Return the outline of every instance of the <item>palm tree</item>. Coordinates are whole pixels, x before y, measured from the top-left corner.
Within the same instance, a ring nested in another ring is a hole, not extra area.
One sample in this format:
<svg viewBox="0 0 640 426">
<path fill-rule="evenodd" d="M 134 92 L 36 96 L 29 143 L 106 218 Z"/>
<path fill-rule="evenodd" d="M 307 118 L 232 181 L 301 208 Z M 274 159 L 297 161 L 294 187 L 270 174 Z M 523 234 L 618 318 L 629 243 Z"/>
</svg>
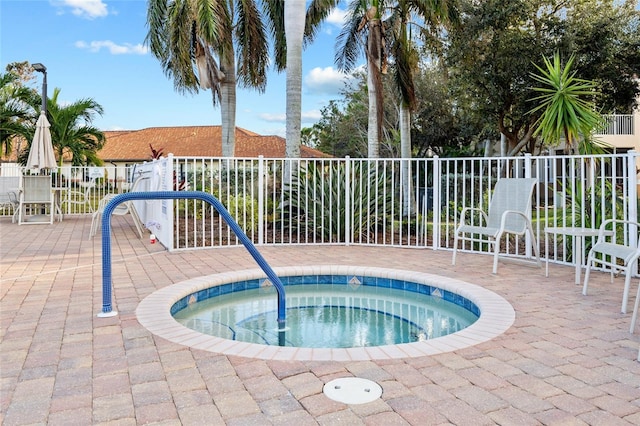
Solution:
<svg viewBox="0 0 640 426">
<path fill-rule="evenodd" d="M 395 81 L 401 97 L 402 119 L 406 121 L 400 127 L 405 130 L 403 156 L 410 155 L 410 141 L 406 133 L 409 129 L 410 111 L 415 107 L 415 94 L 413 75 L 418 62 L 418 55 L 409 30 L 410 24 L 419 25 L 421 38 L 427 39 L 427 46 L 433 45 L 433 35 L 437 33 L 442 24 L 455 21 L 457 17 L 457 11 L 452 0 L 436 2 L 425 0 L 373 0 L 369 3 L 359 0 L 352 0 L 349 9 L 349 19 L 338 38 L 336 60 L 339 68 L 347 72 L 352 70 L 363 46 L 367 64 L 369 108 L 368 145 L 368 157 L 378 158 L 383 115 L 382 74 L 386 73 L 388 60 L 392 58 L 395 63 Z"/>
<path fill-rule="evenodd" d="M 0 156 L 8 156 L 11 152 L 13 148 L 12 143 L 15 137 L 21 137 L 27 140 L 32 133 L 31 129 L 35 122 L 32 104 L 33 105 L 37 104 L 38 94 L 31 89 L 20 84 L 20 79 L 16 74 L 10 73 L 0 74 Z"/>
<path fill-rule="evenodd" d="M 352 70 L 360 54 L 360 49 L 365 46 L 364 52 L 367 63 L 367 78 L 369 105 L 368 130 L 367 138 L 368 142 L 368 158 L 379 158 L 380 136 L 382 132 L 383 108 L 382 74 L 386 72 L 386 43 L 384 38 L 383 25 L 381 18 L 383 0 L 372 0 L 370 4 L 366 1 L 354 0 L 349 5 L 348 19 L 337 40 L 336 62 L 340 70 L 347 72 Z"/>
<path fill-rule="evenodd" d="M 97 152 L 103 147 L 105 140 L 103 132 L 91 125 L 95 116 L 103 114 L 103 107 L 91 98 L 81 99 L 70 104 L 60 105 L 58 99 L 61 89 L 55 88 L 51 99 L 47 102 L 47 111 L 50 124 L 51 137 L 55 152 L 57 153 L 59 164 L 61 166 L 65 155 L 69 156 L 73 166 L 90 165 L 102 165 L 102 160 L 97 156 Z"/>
<path fill-rule="evenodd" d="M 274 43 L 274 65 L 277 71 L 282 71 L 286 69 L 286 145 L 285 153 L 287 158 L 296 158 L 300 156 L 301 134 L 302 54 L 303 44 L 312 42 L 321 24 L 340 0 L 312 0 L 305 14 L 305 0 L 264 0 L 265 12 L 268 17 L 267 21 Z"/>
<path fill-rule="evenodd" d="M 233 0 L 214 2 L 207 0 L 150 0 L 147 13 L 148 32 L 146 40 L 152 52 L 159 60 L 166 75 L 173 79 L 175 89 L 179 92 L 197 93 L 201 90 L 211 89 L 214 108 L 219 102 L 221 107 L 222 142 L 223 156 L 230 157 L 235 154 L 236 84 L 264 91 L 266 84 L 266 69 L 268 62 L 267 40 L 260 12 L 254 0 Z"/>
<path fill-rule="evenodd" d="M 438 44 L 438 34 L 443 25 L 454 24 L 458 22 L 458 12 L 452 0 L 437 2 L 418 0 L 396 0 L 397 2 L 391 10 L 387 24 L 392 42 L 390 54 L 395 64 L 394 71 L 394 78 L 396 89 L 400 95 L 400 106 L 399 106 L 401 158 L 408 159 L 412 157 L 411 134 L 410 129 L 411 115 L 416 107 L 415 83 L 414 76 L 418 67 L 419 55 L 413 36 L 412 27 L 417 28 L 427 48 L 435 48 Z M 409 214 L 411 210 L 413 196 L 411 192 L 412 186 L 412 178 L 409 160 L 402 163 L 403 188 L 405 212 Z"/>
<path fill-rule="evenodd" d="M 543 86 L 532 89 L 542 94 L 530 100 L 540 103 L 530 113 L 542 112 L 533 136 L 540 135 L 544 143 L 558 145 L 564 138 L 566 149 L 575 152 L 582 151 L 598 152 L 598 148 L 591 139 L 591 132 L 602 124 L 602 118 L 596 111 L 592 100 L 597 91 L 595 82 L 577 78 L 571 68 L 576 56 L 572 55 L 563 67 L 559 53 L 556 52 L 552 61 L 544 56 L 544 68 L 534 64 L 540 74 L 532 74 L 532 78 Z M 579 145 L 580 140 L 585 141 Z"/>
<path fill-rule="evenodd" d="M 390 29 L 389 34 L 392 44 L 390 54 L 395 64 L 394 71 L 394 78 L 396 89 L 400 95 L 400 128 L 408 131 L 410 127 L 410 117 L 416 106 L 416 100 L 414 76 L 418 66 L 419 58 L 418 50 L 414 40 L 412 27 L 417 28 L 426 50 L 435 48 L 439 44 L 438 35 L 442 26 L 458 23 L 458 12 L 452 0 L 437 2 L 418 0 L 396 0 L 397 2 L 391 10 L 387 25 Z M 401 146 L 402 158 L 411 158 L 411 151 L 410 134 L 401 133 Z"/>
<path fill-rule="evenodd" d="M 287 118 L 286 135 L 286 158 L 296 158 L 300 157 L 301 123 L 302 59 L 302 44 L 304 35 L 305 23 L 305 0 L 288 0 L 284 2 L 285 21 L 284 19 L 287 52 L 286 83 L 286 114 Z"/>
</svg>

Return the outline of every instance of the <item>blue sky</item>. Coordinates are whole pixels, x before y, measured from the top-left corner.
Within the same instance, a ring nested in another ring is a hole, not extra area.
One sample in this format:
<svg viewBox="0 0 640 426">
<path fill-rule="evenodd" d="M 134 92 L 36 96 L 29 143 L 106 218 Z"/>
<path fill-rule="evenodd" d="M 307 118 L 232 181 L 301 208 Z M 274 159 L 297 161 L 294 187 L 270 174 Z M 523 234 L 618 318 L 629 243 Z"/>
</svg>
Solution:
<svg viewBox="0 0 640 426">
<path fill-rule="evenodd" d="M 146 34 L 146 0 L 0 0 L 0 64 L 3 73 L 8 63 L 25 61 L 44 64 L 47 68 L 48 92 L 50 97 L 55 86 L 61 89 L 60 102 L 71 102 L 86 98 L 92 98 L 104 107 L 104 115 L 95 119 L 93 124 L 102 130 L 132 130 L 153 127 L 220 124 L 220 109 L 212 106 L 211 91 L 181 95 L 174 90 L 172 81 L 165 77 L 159 63 L 143 44 Z M 341 29 L 345 7 L 335 10 L 322 28 L 316 42 L 304 51 L 303 62 L 302 127 L 309 127 L 320 118 L 320 109 L 332 99 L 338 99 L 346 77 L 336 70 L 333 59 L 335 40 Z M 275 134 L 284 136 L 286 103 L 285 88 L 285 73 L 270 72 L 265 93 L 239 89 L 237 99 L 237 126 L 262 134 Z M 33 82 L 35 88 L 41 89 L 42 74 L 36 73 L 38 79 Z"/>
</svg>

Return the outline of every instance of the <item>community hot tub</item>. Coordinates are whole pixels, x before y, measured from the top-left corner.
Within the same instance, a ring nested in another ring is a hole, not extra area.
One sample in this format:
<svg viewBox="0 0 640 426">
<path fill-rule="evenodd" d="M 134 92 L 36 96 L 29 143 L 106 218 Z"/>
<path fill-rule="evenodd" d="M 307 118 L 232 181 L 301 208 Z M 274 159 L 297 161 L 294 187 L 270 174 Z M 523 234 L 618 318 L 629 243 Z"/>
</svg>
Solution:
<svg viewBox="0 0 640 426">
<path fill-rule="evenodd" d="M 137 310 L 138 319 L 149 331 L 172 342 L 203 350 L 226 354 L 264 359 L 299 360 L 352 360 L 385 359 L 424 356 L 457 350 L 490 340 L 507 330 L 513 323 L 515 314 L 510 304 L 500 296 L 477 285 L 432 274 L 382 268 L 326 265 L 316 266 L 273 268 L 292 295 L 292 300 L 287 302 L 287 311 L 302 307 L 307 317 L 311 299 L 322 305 L 316 313 L 319 318 L 327 315 L 327 308 L 333 316 L 341 316 L 340 303 L 365 305 L 359 317 L 375 318 L 373 325 L 355 323 L 354 314 L 346 314 L 348 324 L 330 324 L 330 333 L 343 328 L 350 334 L 348 341 L 356 343 L 351 347 L 325 347 L 317 336 L 311 344 L 303 343 L 303 347 L 291 346 L 294 335 L 303 333 L 295 330 L 296 325 L 287 323 L 287 330 L 277 334 L 275 320 L 259 332 L 243 331 L 247 324 L 258 324 L 269 320 L 268 312 L 275 309 L 275 292 L 270 299 L 269 284 L 261 270 L 248 270 L 212 275 L 189 280 L 161 289 L 143 300 Z M 248 291 L 257 294 L 261 302 L 249 302 L 248 306 L 259 305 L 243 317 L 234 311 L 223 318 L 198 317 L 197 302 L 207 305 L 223 304 L 233 303 L 228 294 Z M 454 304 L 452 316 L 427 319 L 420 312 L 420 299 L 425 296 L 437 299 L 435 304 Z M 355 334 L 372 330 L 386 321 L 408 339 L 396 344 L 386 338 L 384 333 L 368 333 L 382 335 L 382 339 L 359 338 Z M 451 329 L 449 334 L 437 338 L 433 333 L 434 322 Z M 332 295 L 322 294 L 318 281 L 325 285 L 332 280 L 337 293 Z M 181 312 L 186 325 L 195 325 L 193 330 L 180 323 L 171 315 Z M 314 333 L 313 322 L 304 325 L 304 334 Z M 210 328 L 218 330 L 216 336 L 207 334 Z M 237 337 L 242 334 L 253 336 L 240 341 Z M 329 333 L 318 324 L 317 333 Z M 183 314 L 196 312 L 192 318 Z"/>
</svg>

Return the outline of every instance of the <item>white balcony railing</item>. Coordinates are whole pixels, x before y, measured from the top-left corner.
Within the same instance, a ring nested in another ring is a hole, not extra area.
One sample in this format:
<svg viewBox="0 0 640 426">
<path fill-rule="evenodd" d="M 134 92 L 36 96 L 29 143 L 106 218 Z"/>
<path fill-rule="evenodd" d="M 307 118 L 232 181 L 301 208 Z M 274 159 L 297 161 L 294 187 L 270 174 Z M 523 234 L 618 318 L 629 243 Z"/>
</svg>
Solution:
<svg viewBox="0 0 640 426">
<path fill-rule="evenodd" d="M 609 115 L 603 115 L 606 124 L 603 129 L 595 133 L 596 135 L 601 136 L 634 135 L 634 116 L 630 114 L 613 114 Z"/>
</svg>

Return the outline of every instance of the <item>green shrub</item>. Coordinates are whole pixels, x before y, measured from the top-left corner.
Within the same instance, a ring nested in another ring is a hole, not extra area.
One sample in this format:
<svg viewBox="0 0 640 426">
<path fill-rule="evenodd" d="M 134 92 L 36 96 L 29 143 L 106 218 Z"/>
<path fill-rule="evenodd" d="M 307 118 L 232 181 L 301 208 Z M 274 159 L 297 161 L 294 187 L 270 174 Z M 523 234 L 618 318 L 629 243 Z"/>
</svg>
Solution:
<svg viewBox="0 0 640 426">
<path fill-rule="evenodd" d="M 376 230 L 391 210 L 391 197 L 390 186 L 386 179 L 382 168 L 378 169 L 375 165 L 357 162 L 352 164 L 347 180 L 346 163 L 335 163 L 325 166 L 312 163 L 294 173 L 291 185 L 285 193 L 285 203 L 280 208 L 285 210 L 287 220 L 294 226 L 305 226 L 315 234 L 338 242 L 343 240 L 347 222 L 346 195 L 347 183 L 349 188 L 351 210 L 348 218 L 351 228 L 351 233 L 353 237 Z"/>
<path fill-rule="evenodd" d="M 251 234 L 258 226 L 259 217 L 258 204 L 257 200 L 247 196 L 231 196 L 227 199 L 227 203 L 225 206 L 231 215 L 242 229 L 248 234 Z"/>
</svg>

